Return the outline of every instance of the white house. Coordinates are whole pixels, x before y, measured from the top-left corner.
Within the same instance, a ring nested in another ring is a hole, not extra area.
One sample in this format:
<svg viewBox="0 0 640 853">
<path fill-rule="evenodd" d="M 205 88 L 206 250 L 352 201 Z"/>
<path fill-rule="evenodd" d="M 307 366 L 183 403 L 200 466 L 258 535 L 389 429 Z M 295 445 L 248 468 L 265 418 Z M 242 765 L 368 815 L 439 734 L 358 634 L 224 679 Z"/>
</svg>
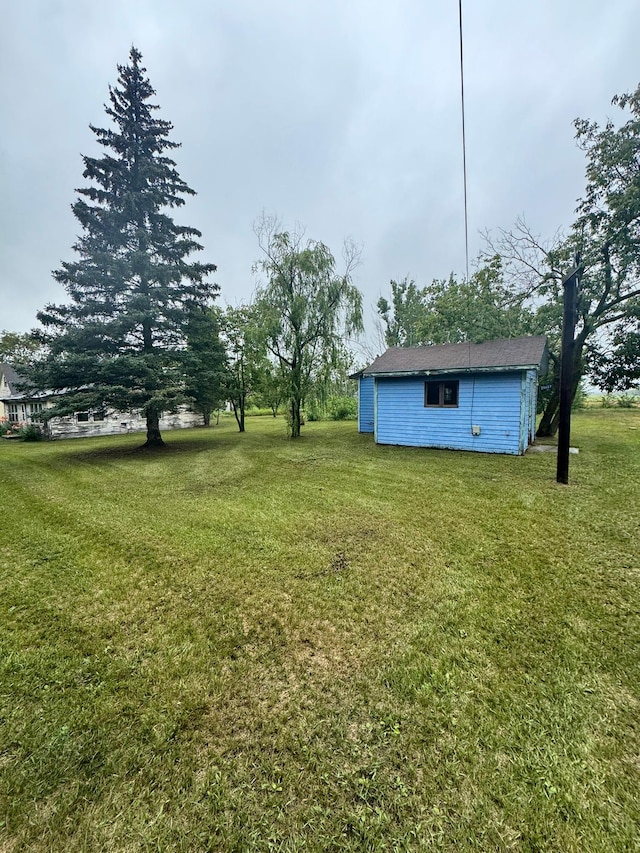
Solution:
<svg viewBox="0 0 640 853">
<path fill-rule="evenodd" d="M 110 410 L 88 410 L 75 412 L 69 416 L 52 418 L 43 427 L 49 438 L 63 438 L 118 434 L 146 431 L 146 418 L 138 412 L 121 412 Z M 20 377 L 10 365 L 0 362 L 0 419 L 17 426 L 32 423 L 42 423 L 39 417 L 42 412 L 53 405 L 50 395 L 45 393 L 33 395 L 23 393 L 19 391 Z M 185 407 L 181 407 L 178 412 L 164 414 L 159 421 L 161 431 L 202 425 L 202 416 L 189 410 Z"/>
</svg>

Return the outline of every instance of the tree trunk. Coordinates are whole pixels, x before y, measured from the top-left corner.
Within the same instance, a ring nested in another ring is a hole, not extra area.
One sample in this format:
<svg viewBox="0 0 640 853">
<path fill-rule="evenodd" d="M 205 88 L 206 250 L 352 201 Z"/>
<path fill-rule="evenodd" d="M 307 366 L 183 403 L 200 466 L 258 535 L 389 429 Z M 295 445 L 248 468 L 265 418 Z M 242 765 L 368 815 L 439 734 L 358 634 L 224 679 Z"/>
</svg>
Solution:
<svg viewBox="0 0 640 853">
<path fill-rule="evenodd" d="M 155 409 L 151 409 L 146 412 L 147 430 L 147 439 L 142 448 L 154 448 L 163 447 L 164 443 L 160 433 L 159 422 L 159 414 Z"/>
<path fill-rule="evenodd" d="M 293 362 L 291 372 L 291 377 L 289 411 L 291 438 L 300 438 L 302 421 L 301 415 L 302 401 L 302 377 L 300 365 L 302 361 L 302 353 L 296 352 Z"/>
<path fill-rule="evenodd" d="M 560 413 L 560 362 L 558 361 L 555 366 L 553 379 L 554 387 L 546 406 L 536 433 L 536 438 L 554 437 L 559 427 Z M 574 348 L 572 386 L 572 401 L 574 400 L 582 378 L 582 354 L 586 335 L 584 331 L 575 339 Z"/>
<path fill-rule="evenodd" d="M 559 387 L 560 373 L 559 362 L 554 364 L 553 379 L 553 388 L 550 396 L 545 406 L 540 423 L 536 432 L 536 438 L 551 437 L 556 433 L 559 423 Z"/>
<path fill-rule="evenodd" d="M 232 401 L 232 405 L 234 413 L 235 418 L 238 425 L 239 431 L 241 433 L 245 432 L 245 413 L 244 400 L 241 398 L 237 405 L 235 401 Z"/>
<path fill-rule="evenodd" d="M 212 412 L 208 411 L 207 412 L 203 412 L 203 422 L 205 427 L 209 427 L 211 424 L 211 413 Z"/>
<path fill-rule="evenodd" d="M 292 399 L 290 403 L 291 438 L 295 438 L 300 437 L 302 420 L 301 415 L 301 399 Z"/>
<path fill-rule="evenodd" d="M 539 425 L 536 434 L 536 438 L 552 437 L 556 434 L 559 424 L 559 392 L 555 386 L 545 408 Z M 554 387 L 555 385 L 555 376 L 554 378 Z"/>
</svg>

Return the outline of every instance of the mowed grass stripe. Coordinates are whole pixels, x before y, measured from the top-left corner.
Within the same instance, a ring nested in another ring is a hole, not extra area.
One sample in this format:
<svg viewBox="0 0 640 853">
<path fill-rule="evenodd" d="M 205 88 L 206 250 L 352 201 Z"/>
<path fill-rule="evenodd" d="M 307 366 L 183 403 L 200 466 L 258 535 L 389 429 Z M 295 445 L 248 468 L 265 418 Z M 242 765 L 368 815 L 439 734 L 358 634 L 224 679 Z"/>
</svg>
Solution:
<svg viewBox="0 0 640 853">
<path fill-rule="evenodd" d="M 571 460 L 571 486 L 557 486 L 553 453 L 517 458 L 377 446 L 351 424 L 308 424 L 300 442 L 289 442 L 281 419 L 253 418 L 241 436 L 229 419 L 214 429 L 167 434 L 166 453 L 139 453 L 137 436 L 31 445 L 1 444 L 0 467 L 8 493 L 1 529 L 0 837 L 7 850 L 625 850 L 638 844 L 638 518 L 640 467 L 637 412 L 593 411 L 575 416 L 572 438 L 582 452 Z"/>
</svg>

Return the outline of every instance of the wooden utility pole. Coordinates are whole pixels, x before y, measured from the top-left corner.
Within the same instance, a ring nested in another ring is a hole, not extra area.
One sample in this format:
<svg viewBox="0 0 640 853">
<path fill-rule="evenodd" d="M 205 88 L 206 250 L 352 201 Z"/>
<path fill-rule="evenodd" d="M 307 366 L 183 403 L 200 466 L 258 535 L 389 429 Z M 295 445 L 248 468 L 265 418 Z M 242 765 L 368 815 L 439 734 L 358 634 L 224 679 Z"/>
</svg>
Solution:
<svg viewBox="0 0 640 853">
<path fill-rule="evenodd" d="M 576 266 L 563 278 L 563 317 L 561 363 L 559 421 L 557 467 L 557 483 L 568 484 L 571 408 L 573 400 L 574 348 L 574 340 L 578 283 L 582 269 L 579 264 L 579 258 L 576 258 Z"/>
</svg>

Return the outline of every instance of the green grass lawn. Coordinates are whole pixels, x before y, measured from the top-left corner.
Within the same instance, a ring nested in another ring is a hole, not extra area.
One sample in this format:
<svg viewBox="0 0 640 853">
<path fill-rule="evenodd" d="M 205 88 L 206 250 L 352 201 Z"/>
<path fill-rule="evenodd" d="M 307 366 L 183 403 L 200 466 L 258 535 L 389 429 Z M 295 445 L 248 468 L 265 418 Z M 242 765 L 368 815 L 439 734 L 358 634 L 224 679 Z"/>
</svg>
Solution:
<svg viewBox="0 0 640 853">
<path fill-rule="evenodd" d="M 139 452 L 140 435 L 30 445 L 0 440 L 2 499 L 0 538 L 0 851 L 455 851 L 630 851 L 639 849 L 640 517 L 640 412 L 636 410 L 591 410 L 574 416 L 570 486 L 556 485 L 554 453 L 512 457 L 377 446 L 351 423 L 308 423 L 299 442 L 288 441 L 282 420 L 253 418 L 242 436 L 229 419 L 212 429 L 167 433 L 165 452 Z"/>
</svg>

